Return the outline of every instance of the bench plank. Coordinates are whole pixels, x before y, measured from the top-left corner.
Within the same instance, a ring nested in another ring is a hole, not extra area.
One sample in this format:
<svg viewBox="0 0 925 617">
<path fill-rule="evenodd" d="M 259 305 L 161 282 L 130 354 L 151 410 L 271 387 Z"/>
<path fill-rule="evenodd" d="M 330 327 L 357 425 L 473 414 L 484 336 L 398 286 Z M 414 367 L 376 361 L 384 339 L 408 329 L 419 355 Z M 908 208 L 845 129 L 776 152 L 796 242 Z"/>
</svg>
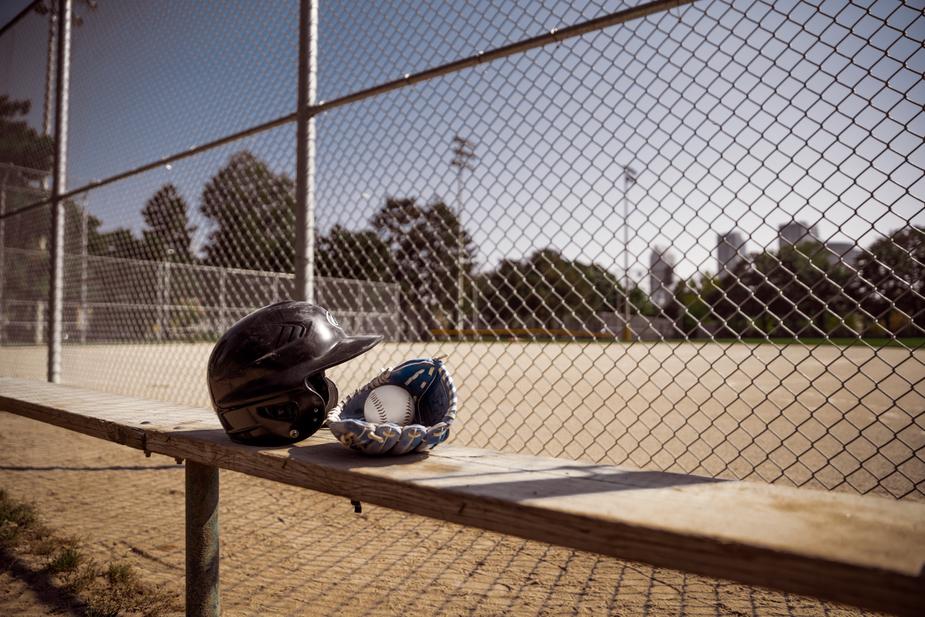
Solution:
<svg viewBox="0 0 925 617">
<path fill-rule="evenodd" d="M 618 467 L 441 445 L 428 455 L 370 459 L 341 448 L 326 431 L 291 447 L 270 449 L 245 446 L 228 441 L 212 411 L 32 381 L 0 378 L 0 409 L 129 446 L 420 515 L 601 554 L 908 615 L 925 613 L 925 504 L 870 497 Z"/>
</svg>

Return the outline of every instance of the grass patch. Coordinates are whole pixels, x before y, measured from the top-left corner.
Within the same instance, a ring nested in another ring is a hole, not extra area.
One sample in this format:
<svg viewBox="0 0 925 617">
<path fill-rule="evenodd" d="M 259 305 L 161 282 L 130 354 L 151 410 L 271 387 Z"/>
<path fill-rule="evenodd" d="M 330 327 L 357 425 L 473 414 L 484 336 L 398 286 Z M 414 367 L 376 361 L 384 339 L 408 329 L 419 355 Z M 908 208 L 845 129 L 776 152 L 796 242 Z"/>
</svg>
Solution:
<svg viewBox="0 0 925 617">
<path fill-rule="evenodd" d="M 77 569 L 85 558 L 76 546 L 66 546 L 57 552 L 48 562 L 46 566 L 46 570 L 54 574 L 71 572 Z"/>
<path fill-rule="evenodd" d="M 145 617 L 153 617 L 177 608 L 176 598 L 159 588 L 152 587 L 143 583 L 135 569 L 128 564 L 110 564 L 104 571 L 98 571 L 94 583 L 83 592 L 86 599 L 88 617 L 116 617 L 125 613 L 141 614 Z"/>
<path fill-rule="evenodd" d="M 66 538 L 56 535 L 51 529 L 40 523 L 31 529 L 31 536 L 28 551 L 33 554 L 38 556 L 50 558 L 53 554 L 68 546 L 77 546 L 77 540 L 73 538 Z"/>
<path fill-rule="evenodd" d="M 42 522 L 32 505 L 15 502 L 4 489 L 0 489 L 0 546 L 22 563 L 39 565 L 38 570 L 43 570 L 53 577 L 55 584 L 72 595 L 70 601 L 79 603 L 80 614 L 90 617 L 117 617 L 121 615 L 140 615 L 144 617 L 153 617 L 179 609 L 177 596 L 161 588 L 145 583 L 137 571 L 130 564 L 114 563 L 103 568 L 85 555 L 77 539 L 60 536 Z"/>
<path fill-rule="evenodd" d="M 133 584 L 137 581 L 137 575 L 135 571 L 130 565 L 121 563 L 110 564 L 105 575 L 110 585 L 115 586 L 127 586 Z"/>
<path fill-rule="evenodd" d="M 37 517 L 32 505 L 13 502 L 5 490 L 0 489 L 0 547 L 12 547 L 37 523 Z"/>
</svg>

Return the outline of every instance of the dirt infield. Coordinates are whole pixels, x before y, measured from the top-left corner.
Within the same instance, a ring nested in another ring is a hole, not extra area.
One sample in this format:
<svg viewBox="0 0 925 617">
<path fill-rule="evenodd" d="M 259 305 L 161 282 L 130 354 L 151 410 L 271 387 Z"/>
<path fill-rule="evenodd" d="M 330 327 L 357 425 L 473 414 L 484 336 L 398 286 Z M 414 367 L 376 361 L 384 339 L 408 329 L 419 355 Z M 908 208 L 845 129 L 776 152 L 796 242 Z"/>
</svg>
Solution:
<svg viewBox="0 0 925 617">
<path fill-rule="evenodd" d="M 452 439 L 457 444 L 713 476 L 753 479 L 919 499 L 925 499 L 925 350 L 826 346 L 670 343 L 624 345 L 593 343 L 440 343 L 386 344 L 330 372 L 344 393 L 374 376 L 378 369 L 412 357 L 445 355 L 460 392 L 460 424 Z M 208 407 L 205 367 L 211 344 L 147 345 L 65 345 L 62 372 L 64 382 L 112 392 Z M 45 373 L 44 347 L 6 348 L 0 356 L 0 375 L 42 378 Z"/>
<path fill-rule="evenodd" d="M 226 615 L 305 615 L 358 617 L 362 615 L 520 616 L 679 615 L 799 616 L 864 614 L 853 609 L 575 551 L 368 506 L 357 516 L 347 500 L 229 472 L 222 472 L 221 524 L 222 530 L 222 595 Z M 34 502 L 49 524 L 64 533 L 80 537 L 93 558 L 101 562 L 127 562 L 137 567 L 147 582 L 162 583 L 182 597 L 184 560 L 183 517 L 183 469 L 171 459 L 156 455 L 147 460 L 141 452 L 0 412 L 0 484 L 17 499 Z M 55 611 L 20 578 L 0 572 L 0 615 L 50 615 Z"/>
</svg>

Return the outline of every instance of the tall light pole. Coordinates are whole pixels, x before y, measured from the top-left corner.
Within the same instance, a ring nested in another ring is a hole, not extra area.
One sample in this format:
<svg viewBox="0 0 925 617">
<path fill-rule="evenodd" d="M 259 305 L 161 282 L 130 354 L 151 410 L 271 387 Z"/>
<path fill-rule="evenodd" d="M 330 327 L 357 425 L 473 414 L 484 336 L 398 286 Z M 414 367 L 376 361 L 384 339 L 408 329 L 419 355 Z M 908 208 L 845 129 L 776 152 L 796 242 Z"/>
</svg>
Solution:
<svg viewBox="0 0 925 617">
<path fill-rule="evenodd" d="M 630 342 L 631 338 L 629 300 L 630 289 L 629 288 L 629 259 L 628 233 L 629 229 L 628 220 L 629 211 L 628 194 L 629 187 L 636 182 L 637 172 L 631 166 L 624 166 L 622 175 L 624 182 L 624 188 L 622 197 L 623 205 L 623 229 L 624 233 L 623 250 L 624 262 L 623 266 L 624 274 L 624 328 L 623 337 L 625 342 Z"/>
<path fill-rule="evenodd" d="M 46 69 L 44 91 L 43 112 L 42 135 L 47 137 L 51 135 L 53 119 L 52 110 L 52 103 L 56 56 L 55 52 L 56 48 L 56 42 L 57 14 L 53 7 L 49 8 L 40 3 L 41 10 L 47 10 L 48 18 L 47 53 Z"/>
<path fill-rule="evenodd" d="M 49 3 L 41 2 L 36 5 L 35 11 L 42 15 L 48 15 L 48 26 L 43 111 L 42 135 L 47 137 L 51 136 L 53 122 L 54 122 L 52 102 L 56 71 L 57 23 L 58 16 L 53 0 Z M 78 27 L 82 26 L 83 18 L 72 11 L 72 25 Z M 51 176 L 47 174 L 42 183 L 43 187 L 47 194 L 51 188 Z M 92 11 L 97 8 L 97 0 L 82 0 L 83 4 Z"/>
<path fill-rule="evenodd" d="M 463 196 L 463 174 L 465 170 L 473 171 L 474 167 L 472 163 L 477 158 L 474 152 L 475 144 L 469 140 L 457 135 L 453 139 L 451 166 L 457 168 L 457 205 L 456 212 L 459 229 L 457 236 L 457 245 L 456 249 L 458 279 L 457 284 L 457 329 L 460 335 L 463 328 L 464 315 L 463 306 L 463 236 L 464 230 L 462 222 Z M 473 303 L 475 291 L 473 288 Z"/>
</svg>

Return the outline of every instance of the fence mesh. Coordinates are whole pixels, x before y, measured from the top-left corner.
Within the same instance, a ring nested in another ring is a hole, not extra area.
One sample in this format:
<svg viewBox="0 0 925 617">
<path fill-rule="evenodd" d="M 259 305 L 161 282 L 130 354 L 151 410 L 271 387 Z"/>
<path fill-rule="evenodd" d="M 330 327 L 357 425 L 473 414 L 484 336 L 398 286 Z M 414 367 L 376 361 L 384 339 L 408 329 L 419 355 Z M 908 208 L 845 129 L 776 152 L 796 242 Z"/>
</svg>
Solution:
<svg viewBox="0 0 925 617">
<path fill-rule="evenodd" d="M 316 301 L 332 309 L 350 331 L 385 333 L 387 342 L 333 373 L 343 392 L 367 380 L 378 368 L 418 355 L 445 355 L 459 385 L 462 419 L 455 443 L 603 462 L 921 499 L 925 490 L 925 113 L 925 13 L 915 2 L 655 2 L 646 14 L 606 21 L 635 4 L 577 1 L 566 3 L 320 3 L 318 92 L 331 105 L 316 116 L 315 245 Z M 293 294 L 298 2 L 263 4 L 78 4 L 73 37 L 65 259 L 63 379 L 69 383 L 205 405 L 204 368 L 212 340 L 247 311 Z M 48 12 L 32 11 L 0 35 L 0 173 L 2 178 L 0 321 L 3 374 L 19 374 L 46 351 L 50 223 L 46 198 L 54 141 L 46 125 Z M 474 58 L 399 87 L 357 92 L 467 58 Z M 500 48 L 543 35 L 547 39 L 477 62 Z M 227 136 L 223 142 L 156 166 L 158 160 Z M 575 36 L 567 28 L 592 21 L 601 25 Z"/>
</svg>

